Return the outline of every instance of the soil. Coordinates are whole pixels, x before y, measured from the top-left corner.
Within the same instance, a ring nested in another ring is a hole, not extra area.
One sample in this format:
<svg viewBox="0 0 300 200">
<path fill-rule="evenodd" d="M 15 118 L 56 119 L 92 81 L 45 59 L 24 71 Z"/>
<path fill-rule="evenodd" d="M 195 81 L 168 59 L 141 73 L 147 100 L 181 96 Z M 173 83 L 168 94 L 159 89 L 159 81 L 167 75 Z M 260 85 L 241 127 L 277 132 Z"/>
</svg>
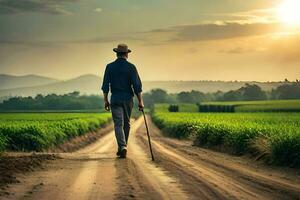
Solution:
<svg viewBox="0 0 300 200">
<path fill-rule="evenodd" d="M 20 154 L 6 153 L 0 156 L 0 190 L 4 191 L 7 185 L 8 184 L 19 183 L 19 181 L 16 177 L 18 173 L 22 173 L 34 171 L 37 168 L 43 168 L 43 163 L 46 161 L 53 160 L 57 158 L 55 155 L 49 154 L 34 154 L 36 153 Z M 2 193 L 0 191 L 0 197 Z"/>
</svg>

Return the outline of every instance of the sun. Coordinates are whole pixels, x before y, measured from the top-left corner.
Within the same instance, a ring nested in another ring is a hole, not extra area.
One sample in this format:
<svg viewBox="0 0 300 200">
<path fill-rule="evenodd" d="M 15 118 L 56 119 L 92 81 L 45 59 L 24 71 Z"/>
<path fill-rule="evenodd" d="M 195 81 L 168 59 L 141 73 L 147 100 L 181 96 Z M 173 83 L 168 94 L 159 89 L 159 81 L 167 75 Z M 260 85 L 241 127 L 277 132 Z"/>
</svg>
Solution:
<svg viewBox="0 0 300 200">
<path fill-rule="evenodd" d="M 285 0 L 278 8 L 278 13 L 279 19 L 283 22 L 287 24 L 300 25 L 300 0 Z"/>
</svg>

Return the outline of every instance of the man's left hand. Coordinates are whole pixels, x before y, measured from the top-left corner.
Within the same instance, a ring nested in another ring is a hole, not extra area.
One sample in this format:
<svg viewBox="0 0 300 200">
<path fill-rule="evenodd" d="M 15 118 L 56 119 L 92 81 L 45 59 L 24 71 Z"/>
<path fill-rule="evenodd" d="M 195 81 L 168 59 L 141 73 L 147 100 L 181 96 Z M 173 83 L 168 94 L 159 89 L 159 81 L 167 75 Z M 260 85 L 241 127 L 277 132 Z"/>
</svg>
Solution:
<svg viewBox="0 0 300 200">
<path fill-rule="evenodd" d="M 144 105 L 142 101 L 141 102 L 140 101 L 138 105 L 139 111 L 143 111 L 144 107 Z"/>
<path fill-rule="evenodd" d="M 110 111 L 110 104 L 107 100 L 106 102 L 105 100 L 104 107 L 106 111 Z"/>
</svg>

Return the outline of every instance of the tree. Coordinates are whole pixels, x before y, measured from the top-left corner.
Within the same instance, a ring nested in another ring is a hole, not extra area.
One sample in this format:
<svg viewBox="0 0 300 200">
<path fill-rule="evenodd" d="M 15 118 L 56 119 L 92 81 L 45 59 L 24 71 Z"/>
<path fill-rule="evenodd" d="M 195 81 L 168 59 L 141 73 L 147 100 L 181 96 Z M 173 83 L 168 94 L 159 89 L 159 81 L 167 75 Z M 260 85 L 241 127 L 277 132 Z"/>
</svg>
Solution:
<svg viewBox="0 0 300 200">
<path fill-rule="evenodd" d="M 0 106 L 0 110 L 73 110 L 96 109 L 103 109 L 103 98 L 100 96 L 80 96 L 80 92 L 73 92 L 68 94 L 62 95 L 51 94 L 44 96 L 40 94 L 34 98 L 30 97 L 14 97 L 4 101 Z"/>
<path fill-rule="evenodd" d="M 275 90 L 272 90 L 272 97 L 275 99 L 300 99 L 300 83 L 298 82 L 297 82 L 290 84 L 286 84 L 278 86 Z"/>
<path fill-rule="evenodd" d="M 169 97 L 168 93 L 164 90 L 160 89 L 154 89 L 149 92 L 150 93 L 145 93 L 144 96 L 144 102 L 146 107 L 150 106 L 150 107 L 156 103 L 168 103 L 169 101 Z"/>
<path fill-rule="evenodd" d="M 221 100 L 226 101 L 240 101 L 242 100 L 242 96 L 240 91 L 238 90 L 231 90 L 231 91 L 224 93 L 223 97 L 221 97 Z"/>
<path fill-rule="evenodd" d="M 190 92 L 180 92 L 177 96 L 178 101 L 182 103 L 196 103 L 207 100 L 207 98 L 205 94 L 201 92 L 193 90 Z"/>
<path fill-rule="evenodd" d="M 244 84 L 246 85 L 237 90 L 232 90 L 228 92 L 225 93 L 221 99 L 225 101 L 245 101 L 262 100 L 266 100 L 267 98 L 266 92 L 265 92 L 257 85 Z"/>
<path fill-rule="evenodd" d="M 267 99 L 267 95 L 266 94 L 259 86 L 254 84 L 255 85 L 246 84 L 245 86 L 239 89 L 241 92 L 242 96 L 242 100 L 250 100 L 248 101 L 257 100 L 265 100 Z"/>
<path fill-rule="evenodd" d="M 76 91 L 73 92 L 68 94 L 69 96 L 74 97 L 79 97 L 80 96 L 80 92 Z"/>
</svg>

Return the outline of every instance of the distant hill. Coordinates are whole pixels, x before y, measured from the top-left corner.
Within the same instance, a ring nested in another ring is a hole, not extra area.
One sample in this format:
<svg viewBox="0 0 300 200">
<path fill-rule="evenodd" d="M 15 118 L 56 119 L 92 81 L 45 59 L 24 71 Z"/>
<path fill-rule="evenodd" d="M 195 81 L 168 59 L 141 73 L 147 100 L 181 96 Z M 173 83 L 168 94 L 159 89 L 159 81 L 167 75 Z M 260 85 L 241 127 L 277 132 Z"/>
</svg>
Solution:
<svg viewBox="0 0 300 200">
<path fill-rule="evenodd" d="M 83 94 L 94 94 L 99 93 L 101 80 L 99 76 L 93 75 L 84 75 L 79 77 L 65 81 L 61 81 L 49 84 L 40 84 L 39 86 L 29 87 L 23 87 L 12 89 L 8 89 L 0 90 L 0 96 L 34 96 L 38 94 L 42 94 L 44 95 L 52 93 L 61 94 L 69 93 L 74 91 L 78 91 L 82 93 Z"/>
<path fill-rule="evenodd" d="M 34 75 L 16 76 L 8 75 L 4 74 L 0 74 L 0 90 L 6 89 L 10 89 L 24 87 L 30 87 L 53 83 L 58 82 L 58 80 L 46 77 Z"/>
<path fill-rule="evenodd" d="M 50 93 L 63 94 L 75 91 L 78 91 L 82 94 L 101 94 L 101 87 L 102 79 L 95 75 L 85 75 L 72 79 L 64 81 L 58 81 L 54 79 L 49 79 L 50 83 L 48 83 L 42 77 L 39 85 L 38 81 L 34 82 L 35 86 L 23 87 L 17 87 L 20 82 L 17 77 L 15 80 L 17 84 L 10 84 L 11 89 L 0 89 L 0 97 L 7 96 L 34 96 L 38 94 L 48 94 Z M 206 81 L 146 81 L 142 83 L 144 92 L 150 91 L 152 89 L 156 88 L 160 88 L 166 90 L 170 93 L 177 93 L 183 91 L 187 91 L 196 90 L 204 92 L 210 92 L 235 90 L 241 87 L 246 83 L 257 84 L 265 90 L 269 91 L 283 83 L 277 82 L 242 82 Z M 37 76 L 31 75 L 36 80 Z M 51 84 L 51 80 L 53 81 Z"/>
</svg>

